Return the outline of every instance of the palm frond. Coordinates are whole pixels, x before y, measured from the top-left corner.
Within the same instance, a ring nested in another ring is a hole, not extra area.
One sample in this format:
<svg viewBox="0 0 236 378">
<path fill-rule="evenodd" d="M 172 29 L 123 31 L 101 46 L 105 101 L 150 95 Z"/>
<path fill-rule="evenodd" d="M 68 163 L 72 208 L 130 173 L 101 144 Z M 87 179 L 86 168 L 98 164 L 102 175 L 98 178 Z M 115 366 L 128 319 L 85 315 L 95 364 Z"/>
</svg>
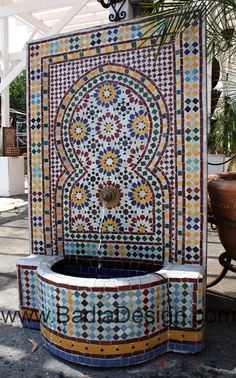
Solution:
<svg viewBox="0 0 236 378">
<path fill-rule="evenodd" d="M 220 56 L 223 63 L 223 57 L 229 61 L 235 59 L 236 53 L 236 0 L 187 0 L 177 1 L 159 0 L 154 2 L 151 12 L 146 12 L 145 16 L 149 21 L 145 28 L 144 38 L 152 38 L 152 45 L 156 46 L 156 54 L 159 54 L 163 46 L 169 41 L 170 37 L 173 39 L 186 30 L 184 29 L 193 27 L 195 22 L 201 18 L 206 24 L 206 36 L 208 59 L 210 61 L 215 57 Z M 219 147 L 224 149 L 226 153 L 236 152 L 236 69 L 231 67 L 236 67 L 236 59 L 235 63 L 230 65 L 227 69 L 227 75 L 221 79 L 221 83 L 220 92 L 222 93 L 217 106 L 219 110 L 214 113 L 214 119 L 212 119 L 212 127 L 208 142 L 210 147 L 214 150 Z M 229 96 L 231 99 L 226 108 L 225 104 L 225 99 Z"/>
<path fill-rule="evenodd" d="M 236 4 L 234 0 L 194 0 L 172 1 L 159 0 L 159 1 L 154 2 L 151 14 L 147 16 L 150 20 L 150 30 L 147 29 L 147 34 L 151 33 L 151 37 L 156 39 L 156 45 L 158 45 L 158 52 L 159 52 L 168 39 L 170 34 L 175 36 L 183 32 L 187 25 L 190 24 L 199 17 L 206 21 L 207 29 L 207 39 L 208 55 L 211 57 L 216 56 L 232 47 L 233 47 L 236 52 L 236 33 L 234 24 L 234 20 L 236 15 Z M 176 22 L 170 22 L 169 18 L 174 18 Z M 160 20 L 162 20 L 162 24 L 160 24 Z M 155 23 L 157 27 L 155 28 Z"/>
<path fill-rule="evenodd" d="M 208 138 L 208 144 L 211 150 L 215 151 L 222 148 L 228 157 L 231 154 L 236 152 L 236 103 L 234 99 L 230 99 L 228 97 L 222 101 L 221 109 L 216 112 L 212 118 L 212 122 L 213 126 L 210 134 Z"/>
</svg>

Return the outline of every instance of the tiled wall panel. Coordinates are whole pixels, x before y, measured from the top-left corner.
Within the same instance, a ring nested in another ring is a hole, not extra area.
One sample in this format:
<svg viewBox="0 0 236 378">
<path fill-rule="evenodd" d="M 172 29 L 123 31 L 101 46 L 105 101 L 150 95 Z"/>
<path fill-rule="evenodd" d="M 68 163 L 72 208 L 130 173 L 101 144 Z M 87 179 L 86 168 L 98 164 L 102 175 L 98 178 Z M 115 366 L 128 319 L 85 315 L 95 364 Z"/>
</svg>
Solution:
<svg viewBox="0 0 236 378">
<path fill-rule="evenodd" d="M 101 27 L 30 43 L 28 49 L 29 110 L 31 201 L 32 237 L 32 252 L 36 254 L 76 256 L 100 256 L 164 262 L 175 262 L 181 264 L 202 264 L 204 252 L 204 175 L 203 171 L 204 147 L 205 90 L 204 73 L 204 30 L 196 22 L 174 41 L 168 41 L 159 56 L 145 25 L 135 22 Z M 114 187 L 119 194 L 117 202 L 113 208 L 108 208 L 102 213 L 101 193 L 104 187 Z"/>
</svg>

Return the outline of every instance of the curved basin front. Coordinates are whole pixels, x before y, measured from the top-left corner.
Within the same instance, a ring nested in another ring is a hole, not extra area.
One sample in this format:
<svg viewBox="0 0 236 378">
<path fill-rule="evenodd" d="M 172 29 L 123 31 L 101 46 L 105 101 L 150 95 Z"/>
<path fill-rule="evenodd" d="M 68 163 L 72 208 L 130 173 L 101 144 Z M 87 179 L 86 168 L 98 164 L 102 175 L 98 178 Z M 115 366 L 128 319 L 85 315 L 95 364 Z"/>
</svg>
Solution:
<svg viewBox="0 0 236 378">
<path fill-rule="evenodd" d="M 147 268 L 143 265 L 138 269 L 121 269 L 117 269 L 98 266 L 94 267 L 93 274 L 104 278 L 87 278 L 85 272 L 88 267 L 79 265 L 72 272 L 74 264 L 66 262 L 55 256 L 49 261 L 41 263 L 38 269 L 39 290 L 38 294 L 40 312 L 45 315 L 41 317 L 41 330 L 44 346 L 57 356 L 70 361 L 93 366 L 123 366 L 146 361 L 167 350 L 167 324 L 157 315 L 168 310 L 167 282 L 161 271 L 150 273 L 151 267 Z M 131 271 L 135 276 L 129 277 Z M 114 276 L 109 279 L 109 274 Z M 80 273 L 83 277 L 77 277 Z M 92 274 L 91 269 L 88 274 Z"/>
</svg>

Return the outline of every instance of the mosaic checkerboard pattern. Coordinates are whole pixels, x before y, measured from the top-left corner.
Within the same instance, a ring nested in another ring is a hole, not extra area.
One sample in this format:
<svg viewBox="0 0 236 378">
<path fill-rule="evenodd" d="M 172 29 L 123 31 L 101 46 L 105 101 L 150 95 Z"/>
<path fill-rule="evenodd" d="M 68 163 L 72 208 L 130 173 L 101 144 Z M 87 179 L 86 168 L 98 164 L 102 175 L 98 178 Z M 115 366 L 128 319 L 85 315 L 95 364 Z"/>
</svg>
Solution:
<svg viewBox="0 0 236 378">
<path fill-rule="evenodd" d="M 39 329 L 40 325 L 39 324 L 38 308 L 39 310 L 38 299 L 38 283 L 37 270 L 38 264 L 32 265 L 32 261 L 31 263 L 25 259 L 23 265 L 21 260 L 17 265 L 17 274 L 19 293 L 19 306 L 22 325 L 27 328 Z"/>
<path fill-rule="evenodd" d="M 22 307 L 36 309 L 38 308 L 37 289 L 38 280 L 37 277 L 37 266 L 22 266 L 18 265 L 18 281 L 20 289 L 20 306 Z"/>
<path fill-rule="evenodd" d="M 197 313 L 202 314 L 202 304 L 197 301 L 197 292 L 199 288 L 192 279 L 183 281 L 176 279 L 172 279 L 169 283 L 160 278 L 153 286 L 153 283 L 143 289 L 117 290 L 107 292 L 96 290 L 92 287 L 90 291 L 79 288 L 68 289 L 66 286 L 62 288 L 40 279 L 39 296 L 39 300 L 38 304 L 40 311 L 50 315 L 44 323 L 51 331 L 74 338 L 80 339 L 81 342 L 85 340 L 94 341 L 121 341 L 137 339 L 150 336 L 167 329 L 196 329 Z M 101 321 L 96 321 L 99 317 Z"/>
<path fill-rule="evenodd" d="M 166 288 L 165 282 L 157 286 L 143 289 L 136 289 L 117 292 L 101 292 L 74 290 L 70 290 L 53 286 L 41 281 L 40 284 L 40 301 L 39 305 L 40 309 L 46 313 L 50 313 L 50 318 L 48 318 L 46 325 L 52 330 L 58 333 L 83 340 L 117 341 L 123 341 L 136 338 L 141 338 L 155 333 L 159 330 L 164 328 L 162 318 L 158 316 L 158 311 L 168 311 Z M 67 319 L 67 312 L 71 318 L 68 322 L 62 323 L 58 322 L 59 318 L 63 321 Z M 60 313 L 63 314 L 58 318 L 58 306 L 61 306 Z M 103 321 L 97 321 L 100 313 L 100 319 L 106 319 Z M 82 320 L 85 313 L 87 317 L 84 321 Z M 139 321 L 142 317 L 145 321 Z"/>
<path fill-rule="evenodd" d="M 79 279 L 65 283 L 59 282 L 56 276 L 45 274 L 42 266 L 38 269 L 39 289 L 38 295 L 40 312 L 50 314 L 46 321 L 41 321 L 41 329 L 44 345 L 55 354 L 68 360 L 93 366 L 116 366 L 118 356 L 122 366 L 147 360 L 166 351 L 196 352 L 201 350 L 203 345 L 203 323 L 202 288 L 203 280 L 200 272 L 195 269 L 195 279 L 191 278 L 191 272 L 187 274 L 185 278 L 178 278 L 181 272 L 171 272 L 171 279 L 168 273 L 163 271 L 147 276 L 143 276 L 136 280 L 128 280 L 118 283 L 122 286 L 117 287 L 111 279 L 104 283 L 105 289 L 94 283 L 87 280 Z"/>
<path fill-rule="evenodd" d="M 190 25 L 180 37 L 167 43 L 157 58 L 157 50 L 147 32 L 145 24 L 134 22 L 103 27 L 56 37 L 28 44 L 30 160 L 30 192 L 32 247 L 32 254 L 95 256 L 123 258 L 185 264 L 202 264 L 204 253 L 204 203 L 203 176 L 205 100 L 203 66 L 204 56 L 201 25 Z M 101 193 L 104 187 L 114 187 L 119 193 L 119 200 L 115 206 L 102 212 Z"/>
</svg>

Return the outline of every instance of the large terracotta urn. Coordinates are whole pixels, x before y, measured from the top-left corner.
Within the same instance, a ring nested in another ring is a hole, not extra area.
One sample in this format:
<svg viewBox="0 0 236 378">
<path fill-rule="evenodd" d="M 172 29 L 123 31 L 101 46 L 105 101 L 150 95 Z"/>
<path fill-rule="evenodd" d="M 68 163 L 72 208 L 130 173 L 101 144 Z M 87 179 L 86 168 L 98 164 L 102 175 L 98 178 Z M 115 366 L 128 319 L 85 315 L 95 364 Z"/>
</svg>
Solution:
<svg viewBox="0 0 236 378">
<path fill-rule="evenodd" d="M 236 260 L 236 171 L 228 172 L 217 174 L 210 175 L 208 181 L 208 190 L 210 201 L 210 207 L 213 217 L 213 221 L 217 227 L 219 237 L 224 247 L 226 252 L 230 255 L 230 257 Z"/>
</svg>

